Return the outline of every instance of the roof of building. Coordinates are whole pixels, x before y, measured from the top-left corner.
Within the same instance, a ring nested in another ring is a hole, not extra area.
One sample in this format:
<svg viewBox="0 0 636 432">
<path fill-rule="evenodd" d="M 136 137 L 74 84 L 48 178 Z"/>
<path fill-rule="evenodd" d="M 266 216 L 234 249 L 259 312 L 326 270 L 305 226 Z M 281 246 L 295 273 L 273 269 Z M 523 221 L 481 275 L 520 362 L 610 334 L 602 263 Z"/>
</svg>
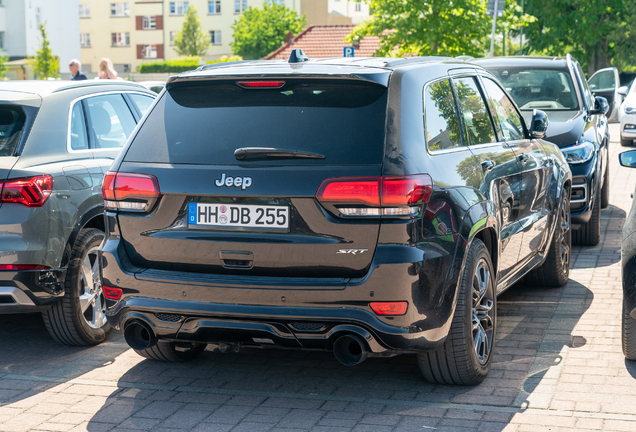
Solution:
<svg viewBox="0 0 636 432">
<path fill-rule="evenodd" d="M 356 26 L 353 24 L 350 25 L 316 25 L 310 26 L 293 38 L 292 44 L 286 44 L 277 50 L 263 58 L 266 59 L 279 59 L 288 60 L 292 48 L 301 48 L 309 58 L 323 58 L 342 57 L 344 47 L 350 47 L 354 45 L 343 41 L 349 35 Z M 380 38 L 376 36 L 366 36 L 360 41 L 359 46 L 355 46 L 355 57 L 371 57 L 380 47 Z"/>
</svg>

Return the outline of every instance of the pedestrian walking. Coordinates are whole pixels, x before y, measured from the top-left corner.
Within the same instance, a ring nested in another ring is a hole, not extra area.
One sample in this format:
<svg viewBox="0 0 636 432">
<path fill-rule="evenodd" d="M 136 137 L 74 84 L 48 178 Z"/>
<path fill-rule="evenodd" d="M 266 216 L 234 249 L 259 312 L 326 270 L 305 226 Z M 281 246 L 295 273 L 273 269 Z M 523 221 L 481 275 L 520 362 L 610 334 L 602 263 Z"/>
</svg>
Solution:
<svg viewBox="0 0 636 432">
<path fill-rule="evenodd" d="M 87 80 L 87 78 L 85 74 L 81 71 L 81 62 L 76 59 L 72 59 L 69 64 L 69 68 L 71 75 L 71 80 L 77 81 L 82 80 Z"/>
</svg>

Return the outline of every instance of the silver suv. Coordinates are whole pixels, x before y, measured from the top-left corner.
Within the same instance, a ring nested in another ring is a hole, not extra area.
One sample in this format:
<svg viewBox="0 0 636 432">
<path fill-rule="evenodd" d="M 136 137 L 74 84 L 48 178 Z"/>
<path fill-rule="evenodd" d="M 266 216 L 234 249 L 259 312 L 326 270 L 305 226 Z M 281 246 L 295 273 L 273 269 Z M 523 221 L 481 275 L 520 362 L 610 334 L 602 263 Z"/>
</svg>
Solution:
<svg viewBox="0 0 636 432">
<path fill-rule="evenodd" d="M 24 81 L 0 84 L 0 314 L 31 312 L 41 312 L 47 329 L 56 340 L 69 345 L 95 345 L 104 340 L 110 330 L 104 314 L 104 302 L 97 264 L 97 250 L 104 237 L 103 203 L 101 189 L 103 176 L 145 112 L 153 102 L 156 95 L 140 85 L 119 81 L 113 82 Z"/>
</svg>

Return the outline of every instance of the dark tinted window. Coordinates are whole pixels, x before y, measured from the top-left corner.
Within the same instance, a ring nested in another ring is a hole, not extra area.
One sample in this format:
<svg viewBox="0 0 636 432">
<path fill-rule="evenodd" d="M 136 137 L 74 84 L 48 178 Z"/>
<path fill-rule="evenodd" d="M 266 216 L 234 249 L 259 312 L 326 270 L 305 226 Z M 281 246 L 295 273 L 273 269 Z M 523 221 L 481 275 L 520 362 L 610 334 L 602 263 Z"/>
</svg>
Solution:
<svg viewBox="0 0 636 432">
<path fill-rule="evenodd" d="M 21 109 L 5 107 L 0 106 L 0 156 L 12 156 L 15 152 L 20 140 L 21 134 L 25 124 L 25 116 Z"/>
<path fill-rule="evenodd" d="M 500 87 L 493 81 L 487 78 L 483 79 L 485 89 L 488 95 L 487 98 L 489 102 L 494 119 L 500 127 L 498 130 L 502 133 L 505 140 L 518 140 L 526 138 L 523 126 L 523 121 L 511 101 Z"/>
<path fill-rule="evenodd" d="M 465 126 L 468 145 L 473 145 L 491 143 L 495 142 L 496 140 L 493 128 L 484 100 L 478 88 L 474 78 L 466 77 L 464 78 L 457 78 L 453 80 L 454 82 L 458 100 Z"/>
<path fill-rule="evenodd" d="M 312 152 L 324 155 L 326 159 L 294 159 L 276 160 L 276 164 L 377 164 L 382 162 L 386 108 L 386 88 L 375 84 L 330 80 L 288 80 L 281 89 L 243 89 L 233 81 L 209 82 L 198 85 L 183 85 L 172 87 L 158 102 L 134 140 L 125 158 L 125 161 L 202 164 L 238 164 L 233 152 L 239 147 L 267 147 Z M 241 164 L 271 164 L 272 160 L 241 162 Z"/>
<path fill-rule="evenodd" d="M 425 89 L 424 99 L 425 101 L 425 128 L 427 144 L 430 150 L 439 150 L 462 146 L 459 119 L 449 80 L 444 80 L 428 85 Z"/>
</svg>

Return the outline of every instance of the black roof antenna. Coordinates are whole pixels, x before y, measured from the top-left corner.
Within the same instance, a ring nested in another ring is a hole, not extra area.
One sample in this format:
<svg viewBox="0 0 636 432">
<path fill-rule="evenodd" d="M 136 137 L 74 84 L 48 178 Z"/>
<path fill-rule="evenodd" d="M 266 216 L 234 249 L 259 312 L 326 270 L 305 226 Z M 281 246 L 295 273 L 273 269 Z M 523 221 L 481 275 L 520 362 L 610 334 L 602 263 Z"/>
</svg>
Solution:
<svg viewBox="0 0 636 432">
<path fill-rule="evenodd" d="M 294 48 L 296 49 L 292 49 L 288 62 L 289 63 L 299 63 L 309 61 L 309 59 L 305 54 L 302 49 L 298 48 Z"/>
</svg>

